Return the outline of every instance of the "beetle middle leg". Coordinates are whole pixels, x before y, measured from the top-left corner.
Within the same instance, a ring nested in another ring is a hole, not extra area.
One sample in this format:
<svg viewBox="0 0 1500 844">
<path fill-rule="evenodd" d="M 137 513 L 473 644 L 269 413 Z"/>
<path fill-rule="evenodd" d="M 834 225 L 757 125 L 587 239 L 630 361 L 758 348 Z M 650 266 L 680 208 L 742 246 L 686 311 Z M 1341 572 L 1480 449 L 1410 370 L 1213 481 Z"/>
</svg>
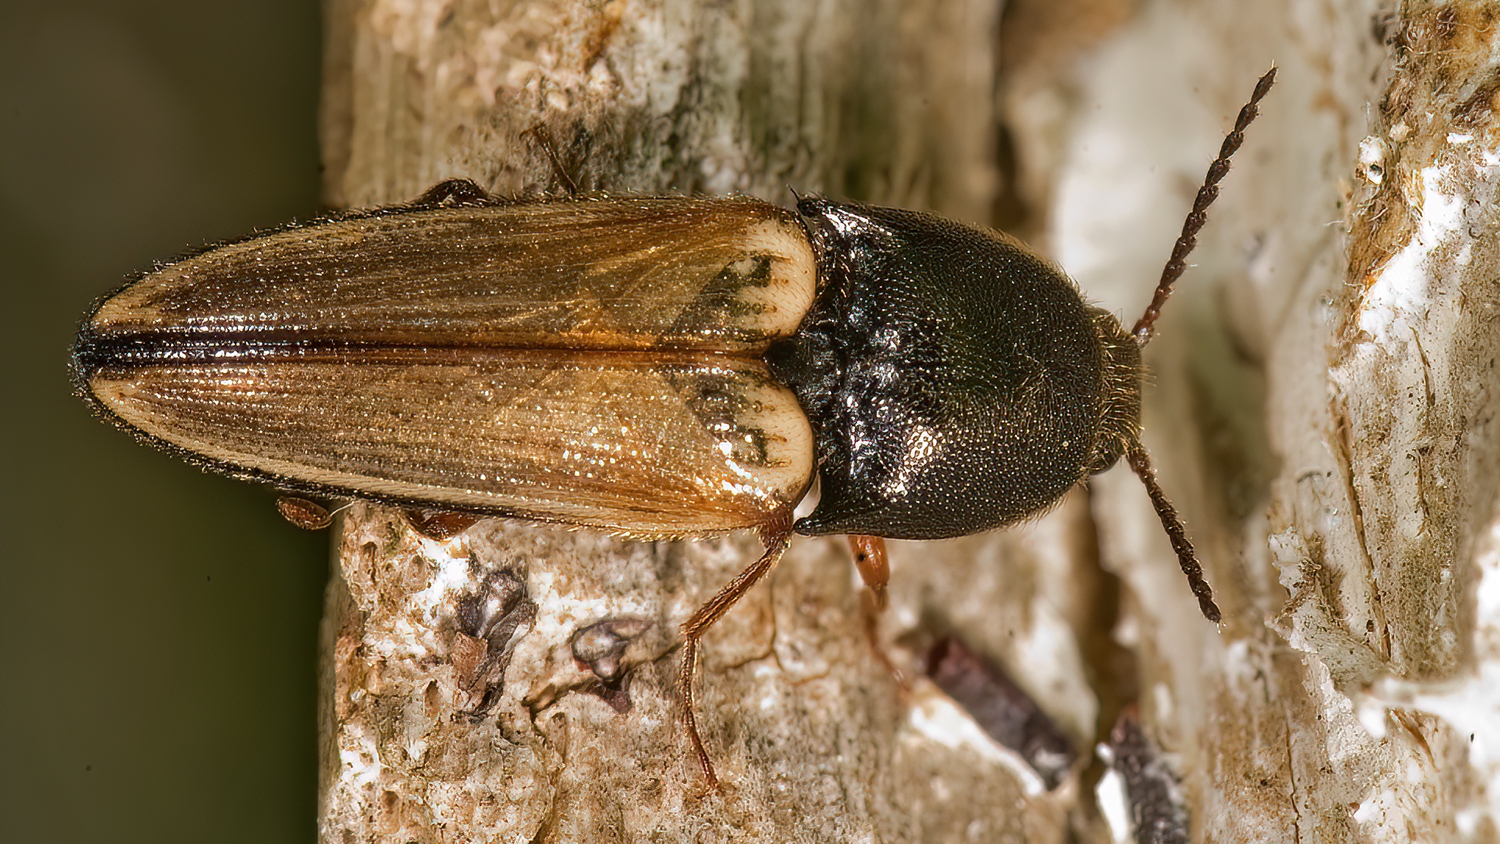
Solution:
<svg viewBox="0 0 1500 844">
<path fill-rule="evenodd" d="M 421 535 L 429 539 L 444 541 L 458 535 L 483 519 L 479 516 L 458 512 L 427 508 L 403 508 L 401 513 L 407 525 Z"/>
<path fill-rule="evenodd" d="M 706 631 L 715 623 L 761 579 L 770 572 L 788 548 L 792 531 L 792 513 L 788 510 L 776 515 L 773 520 L 760 528 L 760 536 L 765 549 L 761 557 L 745 569 L 702 606 L 682 625 L 683 649 L 680 678 L 683 700 L 686 728 L 704 775 L 711 788 L 718 789 L 719 782 L 697 726 L 693 686 L 697 666 L 696 661 L 698 645 Z"/>
</svg>

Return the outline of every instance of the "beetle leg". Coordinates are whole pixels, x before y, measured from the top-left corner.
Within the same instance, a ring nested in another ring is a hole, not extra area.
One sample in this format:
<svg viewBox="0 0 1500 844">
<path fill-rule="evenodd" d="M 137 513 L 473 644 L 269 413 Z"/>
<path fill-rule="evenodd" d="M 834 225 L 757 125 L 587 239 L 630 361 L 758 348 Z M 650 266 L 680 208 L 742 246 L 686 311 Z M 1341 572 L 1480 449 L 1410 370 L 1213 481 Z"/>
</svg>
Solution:
<svg viewBox="0 0 1500 844">
<path fill-rule="evenodd" d="M 786 551 L 790 543 L 792 520 L 790 510 L 776 516 L 773 521 L 759 529 L 765 549 L 763 555 L 744 570 L 697 610 L 682 626 L 683 648 L 680 678 L 683 698 L 686 728 L 706 779 L 711 788 L 718 789 L 719 782 L 698 730 L 695 712 L 693 685 L 697 667 L 696 658 L 699 642 L 707 630 L 715 623 L 761 579 L 768 574 Z"/>
<path fill-rule="evenodd" d="M 285 495 L 278 498 L 275 503 L 276 508 L 281 516 L 296 527 L 307 530 L 323 530 L 332 524 L 332 513 L 323 504 L 299 496 Z"/>
<path fill-rule="evenodd" d="M 279 514 L 294 526 L 308 530 L 320 530 L 328 528 L 332 523 L 335 516 L 353 505 L 353 501 L 347 501 L 330 510 L 327 502 L 317 502 L 300 496 L 288 494 L 279 497 L 275 504 Z"/>
<path fill-rule="evenodd" d="M 858 573 L 868 588 L 868 602 L 864 625 L 866 639 L 876 659 L 902 689 L 910 690 L 910 682 L 904 673 L 892 660 L 880 642 L 878 623 L 879 615 L 886 609 L 888 602 L 887 588 L 890 575 L 890 566 L 884 539 L 876 536 L 860 535 L 848 535 L 848 540 Z"/>
<path fill-rule="evenodd" d="M 848 535 L 848 540 L 856 567 L 862 580 L 870 590 L 877 611 L 883 611 L 887 605 L 887 587 L 890 576 L 890 567 L 884 539 L 876 536 L 858 535 Z"/>
<path fill-rule="evenodd" d="M 528 137 L 539 146 L 549 160 L 555 176 L 565 189 L 568 197 L 576 197 L 580 192 L 577 184 L 564 167 L 553 143 L 550 132 L 544 124 L 538 123 L 520 133 L 522 137 Z"/>
<path fill-rule="evenodd" d="M 427 538 L 442 541 L 452 538 L 482 520 L 479 516 L 458 512 L 421 508 L 406 508 L 401 511 L 404 521 L 416 532 Z"/>
<path fill-rule="evenodd" d="M 447 205 L 454 206 L 482 204 L 489 202 L 491 197 L 485 190 L 472 180 L 461 178 L 453 178 L 442 181 L 430 188 L 411 204 L 415 206 L 424 207 L 429 206 L 434 207 Z"/>
</svg>

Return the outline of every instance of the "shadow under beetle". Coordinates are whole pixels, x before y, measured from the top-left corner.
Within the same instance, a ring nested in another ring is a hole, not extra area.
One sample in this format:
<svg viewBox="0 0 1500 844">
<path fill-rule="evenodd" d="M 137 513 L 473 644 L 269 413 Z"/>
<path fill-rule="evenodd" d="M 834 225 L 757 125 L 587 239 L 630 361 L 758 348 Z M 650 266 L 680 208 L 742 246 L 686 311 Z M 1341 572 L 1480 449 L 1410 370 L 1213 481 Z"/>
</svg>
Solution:
<svg viewBox="0 0 1500 844">
<path fill-rule="evenodd" d="M 681 679 L 687 730 L 707 780 L 718 783 L 694 721 L 693 681 L 700 638 L 784 554 L 792 534 L 849 534 L 863 577 L 881 600 L 889 570 L 878 538 L 933 539 L 971 534 L 1019 522 L 1048 508 L 1072 486 L 1124 458 L 1145 484 L 1205 617 L 1221 618 L 1183 526 L 1158 485 L 1139 436 L 1141 354 L 1249 123 L 1274 80 L 1274 68 L 1262 78 L 1212 164 L 1147 310 L 1131 330 L 1084 300 L 1062 271 L 1011 237 L 921 213 L 804 196 L 793 211 L 748 198 L 627 197 L 545 202 L 496 200 L 468 180 L 442 182 L 413 204 L 342 214 L 228 243 L 158 266 L 98 303 L 80 328 L 72 358 L 77 389 L 103 415 L 146 441 L 210 469 L 299 492 L 375 500 L 414 508 L 586 526 L 640 539 L 699 537 L 757 528 L 766 551 L 685 622 Z M 812 514 L 795 522 L 791 514 L 817 475 L 822 494 Z"/>
</svg>

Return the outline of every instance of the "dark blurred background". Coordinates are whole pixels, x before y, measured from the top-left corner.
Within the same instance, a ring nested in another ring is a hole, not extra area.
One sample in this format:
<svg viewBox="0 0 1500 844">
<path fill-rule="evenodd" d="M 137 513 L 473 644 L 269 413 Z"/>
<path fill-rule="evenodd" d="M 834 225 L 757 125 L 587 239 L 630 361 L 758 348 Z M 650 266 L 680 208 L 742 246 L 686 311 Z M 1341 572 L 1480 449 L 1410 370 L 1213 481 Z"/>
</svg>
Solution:
<svg viewBox="0 0 1500 844">
<path fill-rule="evenodd" d="M 316 117 L 320 38 L 317 0 L 5 0 L 0 6 L 0 285 L 3 320 L 4 549 L 0 566 L 0 842 L 311 841 L 315 833 L 315 640 L 329 538 L 298 531 L 278 519 L 266 490 L 210 476 L 144 447 L 94 418 L 70 392 L 66 354 L 76 322 L 91 302 L 155 259 L 317 211 Z"/>
</svg>

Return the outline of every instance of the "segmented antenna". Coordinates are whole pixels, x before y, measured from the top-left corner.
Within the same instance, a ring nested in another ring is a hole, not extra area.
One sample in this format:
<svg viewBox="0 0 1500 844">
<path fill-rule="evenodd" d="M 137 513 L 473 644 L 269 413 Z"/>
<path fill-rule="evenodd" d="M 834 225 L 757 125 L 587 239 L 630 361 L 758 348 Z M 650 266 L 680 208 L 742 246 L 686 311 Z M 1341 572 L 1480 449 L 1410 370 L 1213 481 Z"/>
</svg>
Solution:
<svg viewBox="0 0 1500 844">
<path fill-rule="evenodd" d="M 1218 156 L 1211 164 L 1160 278 L 1151 302 L 1131 332 L 1140 346 L 1147 345 L 1153 334 L 1153 328 L 1163 306 L 1170 295 L 1174 284 L 1186 271 L 1186 259 L 1196 245 L 1196 237 L 1206 223 L 1206 211 L 1219 195 L 1218 184 L 1230 170 L 1230 159 L 1243 143 L 1243 132 L 1258 115 L 1258 104 L 1274 85 L 1277 69 L 1273 66 L 1257 83 L 1249 101 L 1240 111 L 1233 129 L 1224 139 Z"/>
<path fill-rule="evenodd" d="M 1217 624 L 1222 620 L 1222 614 L 1213 599 L 1212 589 L 1207 582 L 1183 523 L 1156 480 L 1155 471 L 1144 448 L 1137 445 L 1127 451 L 1126 458 L 1132 469 L 1145 486 L 1172 546 L 1178 557 L 1181 569 L 1188 581 L 1191 590 L 1198 600 L 1201 612 L 1209 620 Z"/>
<path fill-rule="evenodd" d="M 1234 127 L 1224 140 L 1218 156 L 1211 164 L 1160 278 L 1151 302 L 1131 332 L 1139 346 L 1145 346 L 1153 335 L 1154 325 L 1175 283 L 1185 273 L 1187 257 L 1196 245 L 1196 237 L 1206 223 L 1206 211 L 1219 195 L 1218 184 L 1230 170 L 1230 159 L 1243 143 L 1243 132 L 1258 115 L 1258 105 L 1274 84 L 1276 70 L 1274 66 L 1259 79 L 1249 101 L 1240 111 Z M 1156 480 L 1155 471 L 1144 448 L 1137 442 L 1127 450 L 1126 460 L 1144 485 L 1204 616 L 1213 623 L 1219 623 L 1222 617 L 1183 523 Z"/>
</svg>

